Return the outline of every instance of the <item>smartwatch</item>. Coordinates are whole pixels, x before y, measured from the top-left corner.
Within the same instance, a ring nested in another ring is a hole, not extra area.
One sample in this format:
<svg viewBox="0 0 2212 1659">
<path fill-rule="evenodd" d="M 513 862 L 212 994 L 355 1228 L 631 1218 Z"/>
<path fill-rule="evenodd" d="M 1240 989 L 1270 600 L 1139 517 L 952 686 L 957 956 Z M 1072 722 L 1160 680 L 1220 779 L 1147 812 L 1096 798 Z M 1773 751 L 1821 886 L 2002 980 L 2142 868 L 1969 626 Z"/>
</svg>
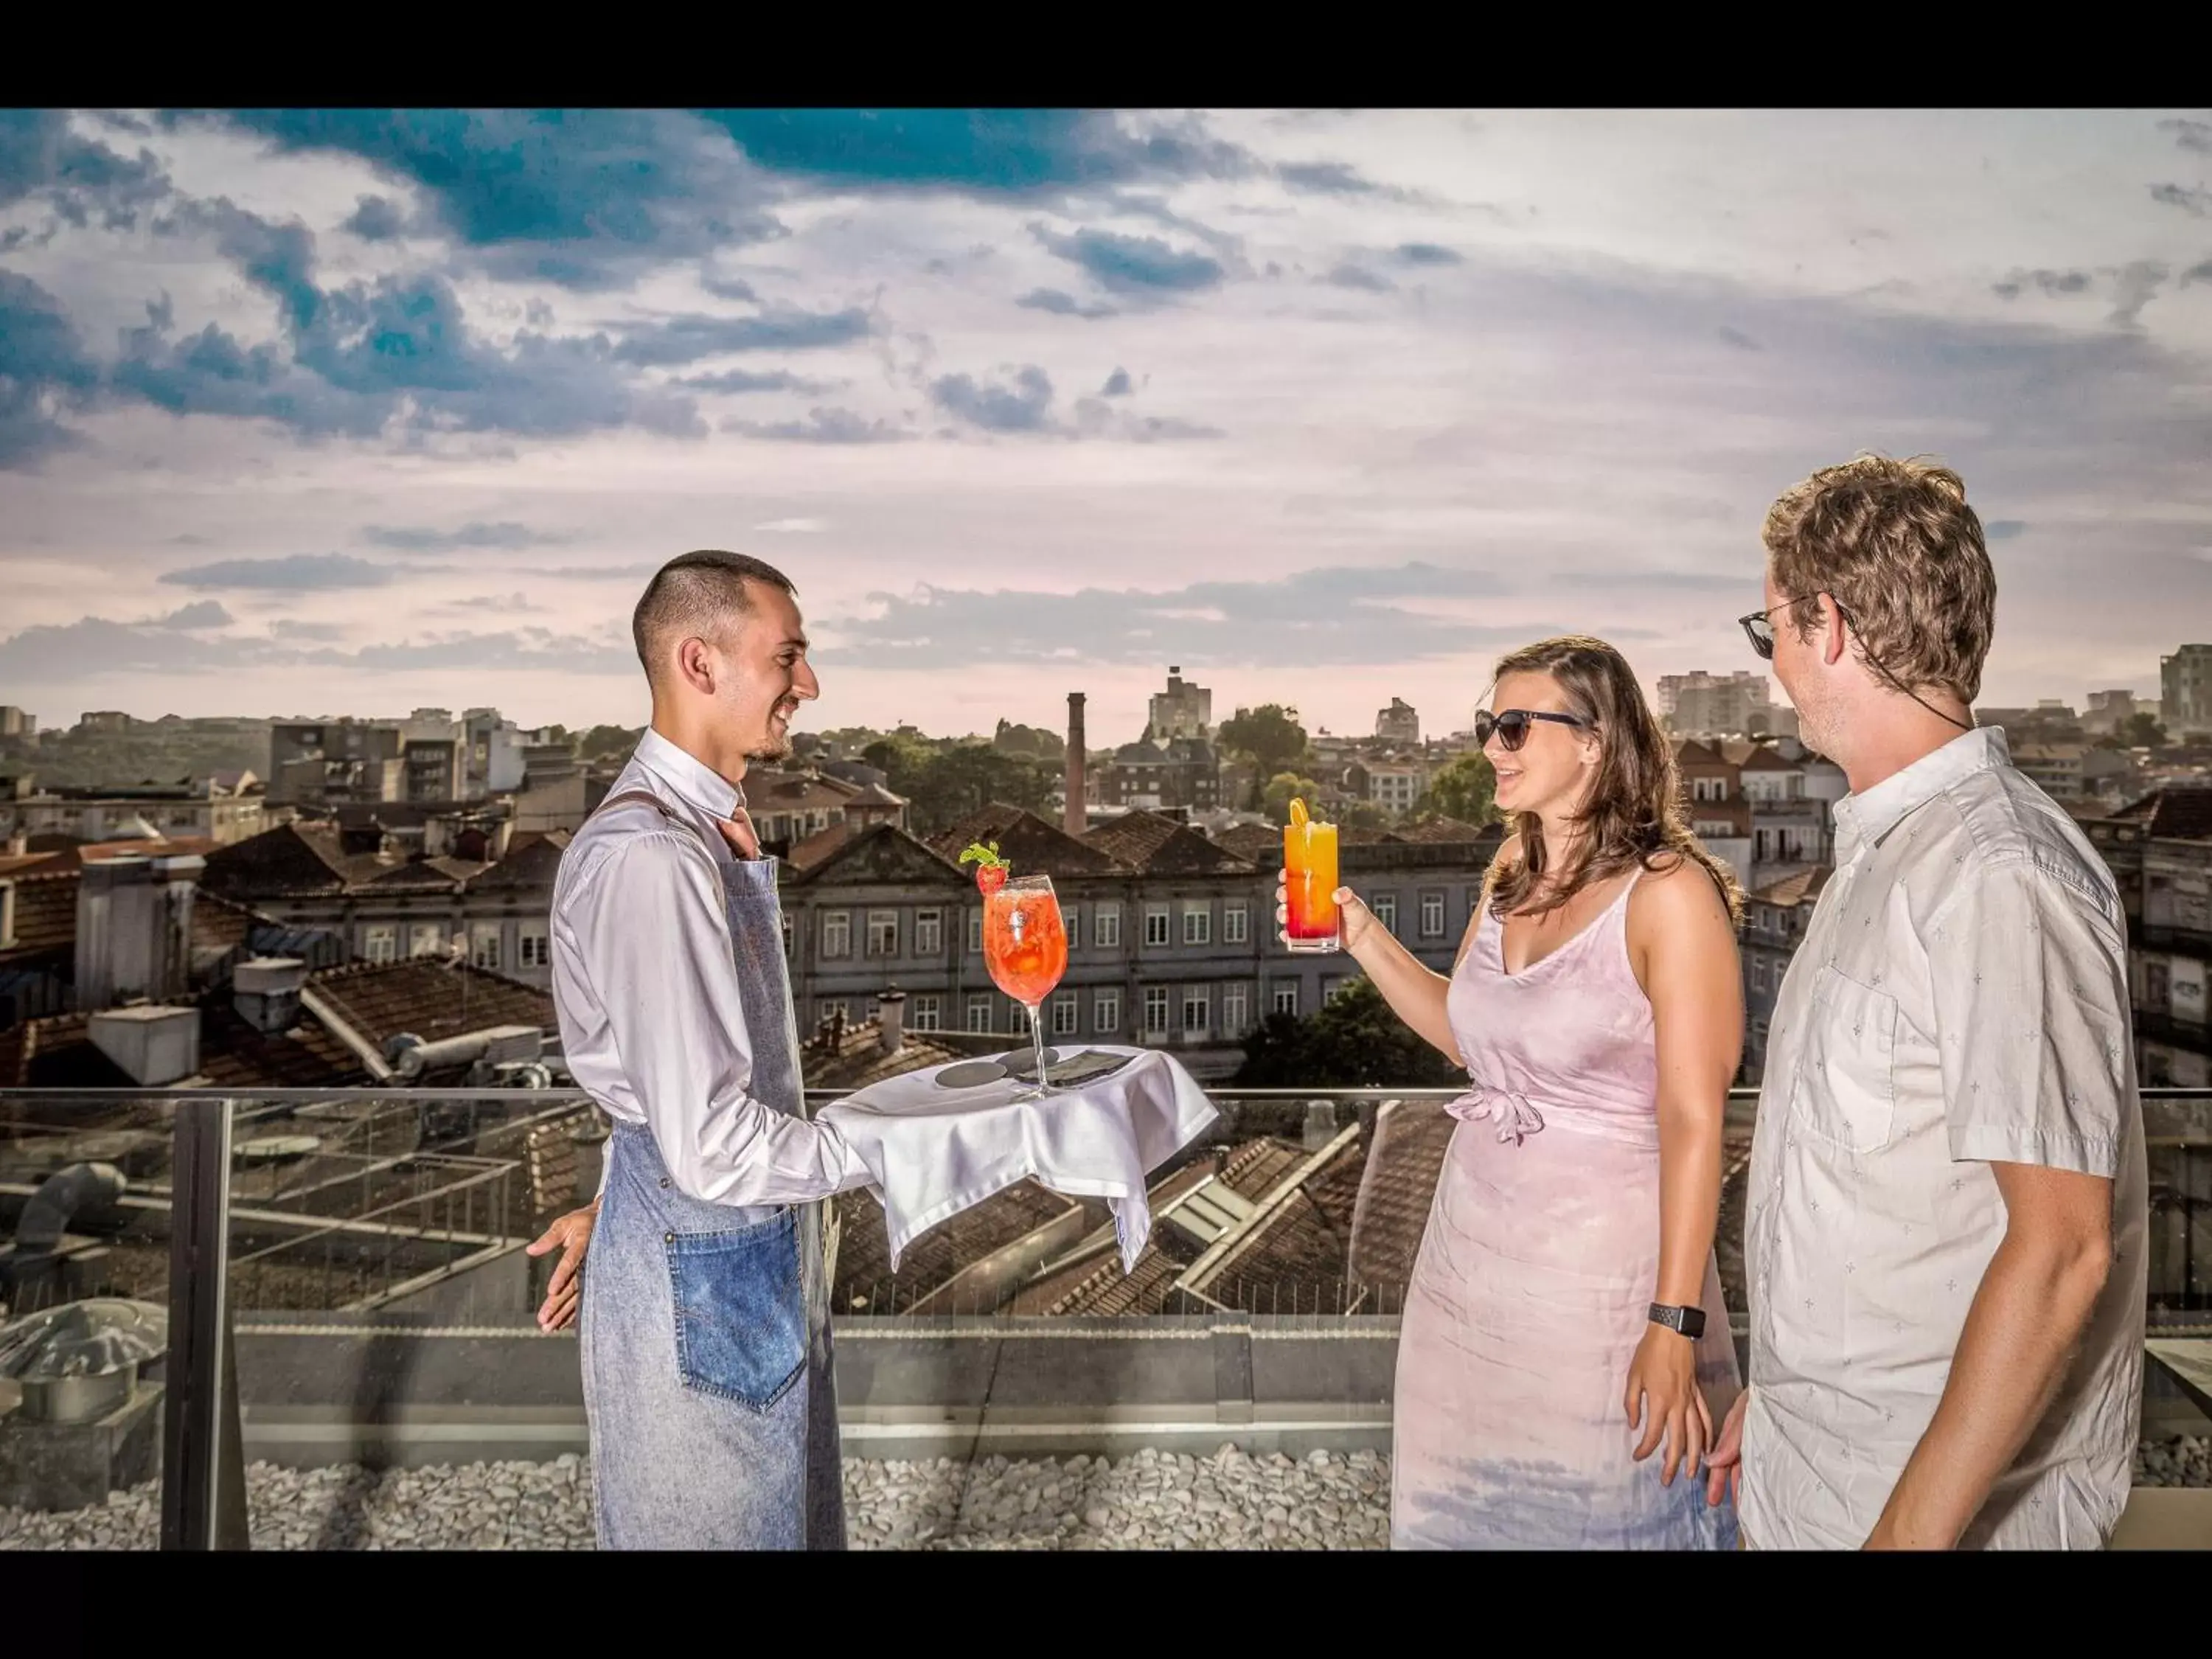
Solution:
<svg viewBox="0 0 2212 1659">
<path fill-rule="evenodd" d="M 1705 1326 L 1705 1313 L 1701 1308 L 1671 1306 L 1655 1303 L 1650 1305 L 1649 1316 L 1650 1322 L 1666 1328 L 1688 1339 L 1695 1340 L 1702 1335 Z"/>
</svg>

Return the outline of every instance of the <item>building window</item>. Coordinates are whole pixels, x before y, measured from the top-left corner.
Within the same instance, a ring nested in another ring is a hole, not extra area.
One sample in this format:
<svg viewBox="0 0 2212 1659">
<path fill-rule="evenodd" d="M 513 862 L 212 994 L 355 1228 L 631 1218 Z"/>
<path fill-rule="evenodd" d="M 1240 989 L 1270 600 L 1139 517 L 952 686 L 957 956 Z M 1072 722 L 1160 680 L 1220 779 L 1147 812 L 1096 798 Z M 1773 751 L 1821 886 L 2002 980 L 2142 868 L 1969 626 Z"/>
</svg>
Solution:
<svg viewBox="0 0 2212 1659">
<path fill-rule="evenodd" d="M 1183 915 L 1183 944 L 1188 945 L 1208 945 L 1211 941 L 1211 908 L 1200 902 L 1187 904 Z"/>
<path fill-rule="evenodd" d="M 526 969 L 544 969 L 550 965 L 550 939 L 544 927 L 538 924 L 525 924 L 519 932 L 518 944 L 520 965 Z"/>
<path fill-rule="evenodd" d="M 1170 944 L 1170 908 L 1164 904 L 1146 904 L 1145 919 L 1146 924 L 1145 945 L 1149 947 L 1164 946 Z"/>
<path fill-rule="evenodd" d="M 1065 937 L 1070 951 L 1079 948 L 1081 942 L 1080 914 L 1079 907 L 1063 907 L 1062 916 Z"/>
<path fill-rule="evenodd" d="M 1324 979 L 1321 984 L 1322 1000 L 1324 1006 L 1332 1003 L 1346 984 L 1346 979 L 1342 976 Z"/>
<path fill-rule="evenodd" d="M 395 924 L 370 925 L 363 930 L 362 955 L 368 962 L 380 963 L 390 963 L 396 959 L 398 950 L 398 930 Z"/>
<path fill-rule="evenodd" d="M 1446 900 L 1444 895 L 1438 893 L 1424 893 L 1420 898 L 1420 936 L 1425 939 L 1438 939 L 1444 936 L 1446 928 Z"/>
<path fill-rule="evenodd" d="M 982 948 L 982 928 L 983 913 L 981 906 L 968 910 L 968 926 L 967 952 L 971 955 L 981 954 Z"/>
<path fill-rule="evenodd" d="M 447 944 L 442 927 L 436 923 L 417 923 L 410 926 L 409 931 L 409 954 L 410 957 L 438 957 L 446 954 Z"/>
<path fill-rule="evenodd" d="M 1005 1013 L 1003 1030 L 1006 1034 L 1015 1036 L 1028 1036 L 1030 1030 L 1026 1011 L 1023 1006 L 1011 998 L 1002 999 Z"/>
<path fill-rule="evenodd" d="M 1273 1013 L 1295 1017 L 1298 1012 L 1298 987 L 1295 981 L 1277 983 L 1272 989 L 1272 1009 Z"/>
<path fill-rule="evenodd" d="M 844 910 L 832 910 L 823 913 L 821 933 L 821 954 L 824 959 L 845 958 L 850 956 L 850 913 Z"/>
<path fill-rule="evenodd" d="M 1147 1036 L 1165 1035 L 1168 1029 L 1169 1006 L 1169 992 L 1166 987 L 1148 987 L 1144 993 L 1144 1032 Z"/>
<path fill-rule="evenodd" d="M 913 1030 L 934 1032 L 940 1029 L 941 1010 L 940 998 L 935 994 L 916 994 L 913 1000 L 908 1024 Z"/>
<path fill-rule="evenodd" d="M 939 909 L 918 909 L 915 915 L 915 950 L 918 957 L 934 957 L 942 955 L 942 920 Z"/>
<path fill-rule="evenodd" d="M 1118 988 L 1096 990 L 1093 1000 L 1093 1025 L 1095 1032 L 1101 1035 L 1118 1033 L 1121 997 Z"/>
<path fill-rule="evenodd" d="M 871 958 L 894 957 L 897 954 L 899 924 L 898 912 L 893 910 L 872 910 L 867 913 L 866 954 Z"/>
<path fill-rule="evenodd" d="M 1120 942 L 1121 905 L 1118 901 L 1101 902 L 1093 908 L 1093 945 L 1101 948 L 1118 948 Z"/>
<path fill-rule="evenodd" d="M 1764 957 L 1754 955 L 1751 963 L 1751 978 L 1753 988 L 1756 991 L 1765 992 L 1767 983 L 1767 964 Z"/>
<path fill-rule="evenodd" d="M 501 929 L 497 924 L 477 924 L 472 927 L 471 958 L 476 968 L 495 971 L 501 967 Z"/>
<path fill-rule="evenodd" d="M 1185 988 L 1182 1001 L 1182 1030 L 1186 1037 L 1202 1036 L 1207 1032 L 1210 1000 L 1208 988 L 1201 986 Z"/>
<path fill-rule="evenodd" d="M 1240 945 L 1249 940 L 1249 913 L 1247 906 L 1241 902 L 1224 904 L 1223 914 L 1223 938 L 1225 944 Z"/>
<path fill-rule="evenodd" d="M 991 1008 L 993 998 L 988 994 L 969 995 L 966 1009 L 966 1029 L 969 1033 L 988 1034 L 991 1030 Z"/>
<path fill-rule="evenodd" d="M 1055 1036 L 1075 1035 L 1079 1030 L 1079 1007 L 1078 993 L 1073 990 L 1062 990 L 1055 993 L 1052 1002 L 1051 1030 Z"/>
<path fill-rule="evenodd" d="M 1225 1037 L 1241 1037 L 1245 1034 L 1249 1021 L 1247 988 L 1241 985 L 1224 987 L 1221 1006 L 1221 1019 L 1222 1035 Z"/>
<path fill-rule="evenodd" d="M 1370 906 L 1371 912 L 1390 934 L 1395 937 L 1397 932 L 1397 915 L 1396 896 L 1392 892 L 1374 895 Z"/>
</svg>

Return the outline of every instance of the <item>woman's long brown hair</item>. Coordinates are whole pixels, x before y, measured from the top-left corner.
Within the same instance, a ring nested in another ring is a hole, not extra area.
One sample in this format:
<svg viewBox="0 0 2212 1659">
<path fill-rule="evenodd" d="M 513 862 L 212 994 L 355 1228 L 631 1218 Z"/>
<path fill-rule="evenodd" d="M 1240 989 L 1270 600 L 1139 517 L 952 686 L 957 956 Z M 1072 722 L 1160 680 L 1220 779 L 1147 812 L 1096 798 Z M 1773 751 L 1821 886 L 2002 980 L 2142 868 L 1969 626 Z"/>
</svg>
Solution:
<svg viewBox="0 0 2212 1659">
<path fill-rule="evenodd" d="M 1570 711 L 1592 724 L 1601 751 L 1595 781 L 1575 821 L 1585 831 L 1543 901 L 1528 914 L 1543 915 L 1565 903 L 1583 888 L 1637 866 L 1649 869 L 1667 854 L 1699 864 L 1711 876 L 1734 921 L 1741 918 L 1743 896 L 1732 872 L 1700 846 L 1685 819 L 1678 769 L 1673 750 L 1626 661 L 1614 647 L 1592 636 L 1566 636 L 1542 641 L 1508 654 L 1496 664 L 1495 679 L 1520 672 L 1546 673 L 1561 688 Z M 1491 909 L 1502 921 L 1544 885 L 1552 857 L 1537 814 L 1521 811 L 1511 817 L 1521 856 L 1508 865 L 1502 851 L 1492 866 L 1488 884 Z"/>
</svg>

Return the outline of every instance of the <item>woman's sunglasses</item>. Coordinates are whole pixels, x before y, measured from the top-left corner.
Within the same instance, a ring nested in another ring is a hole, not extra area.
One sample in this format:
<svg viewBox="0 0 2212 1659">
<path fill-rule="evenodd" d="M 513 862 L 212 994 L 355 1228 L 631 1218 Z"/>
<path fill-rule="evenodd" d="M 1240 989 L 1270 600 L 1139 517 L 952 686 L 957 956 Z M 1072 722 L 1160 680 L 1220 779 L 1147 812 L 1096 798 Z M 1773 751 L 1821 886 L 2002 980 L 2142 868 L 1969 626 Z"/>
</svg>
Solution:
<svg viewBox="0 0 2212 1659">
<path fill-rule="evenodd" d="M 1565 714 L 1510 708 L 1494 714 L 1486 711 L 1477 714 L 1474 730 L 1480 745 L 1487 745 L 1493 733 L 1497 735 L 1504 750 L 1510 753 L 1521 750 L 1535 721 L 1550 721 L 1577 727 L 1589 727 L 1594 724 L 1579 716 Z"/>
</svg>

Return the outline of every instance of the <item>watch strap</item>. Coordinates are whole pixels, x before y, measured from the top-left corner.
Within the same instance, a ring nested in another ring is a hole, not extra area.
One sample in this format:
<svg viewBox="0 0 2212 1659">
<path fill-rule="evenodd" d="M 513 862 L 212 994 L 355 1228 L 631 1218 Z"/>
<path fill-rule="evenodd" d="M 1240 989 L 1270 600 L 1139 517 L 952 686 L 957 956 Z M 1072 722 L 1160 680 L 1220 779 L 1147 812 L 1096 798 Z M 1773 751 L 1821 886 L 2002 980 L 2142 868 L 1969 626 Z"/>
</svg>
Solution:
<svg viewBox="0 0 2212 1659">
<path fill-rule="evenodd" d="M 1650 1305 L 1649 1320 L 1694 1340 L 1704 1334 L 1706 1320 L 1704 1310 L 1700 1308 L 1674 1306 L 1654 1303 Z"/>
</svg>

